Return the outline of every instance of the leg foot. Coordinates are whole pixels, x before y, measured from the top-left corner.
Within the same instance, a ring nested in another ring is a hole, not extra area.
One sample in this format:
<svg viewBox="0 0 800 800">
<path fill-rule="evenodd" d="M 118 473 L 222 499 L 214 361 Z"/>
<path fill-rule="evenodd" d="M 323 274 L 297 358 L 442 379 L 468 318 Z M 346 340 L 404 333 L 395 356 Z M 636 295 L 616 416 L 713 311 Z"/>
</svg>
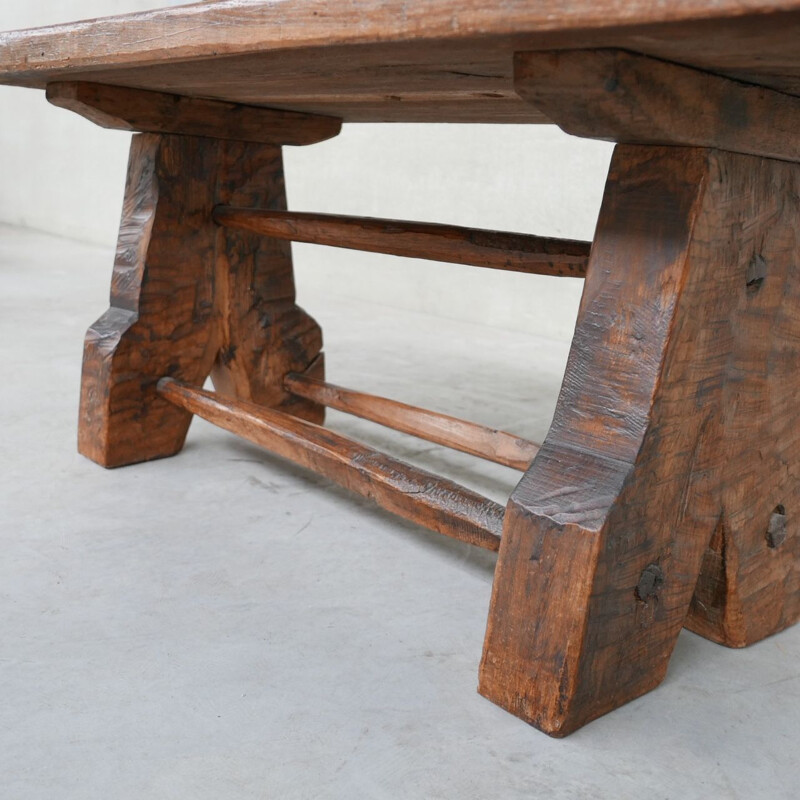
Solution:
<svg viewBox="0 0 800 800">
<path fill-rule="evenodd" d="M 743 351 L 736 370 L 737 311 L 759 300 L 748 284 L 756 254 L 775 270 L 797 269 L 796 246 L 800 225 L 795 165 L 702 149 L 620 146 L 615 153 L 592 254 L 573 345 L 554 421 L 544 446 L 509 501 L 495 580 L 480 679 L 481 693 L 551 735 L 561 736 L 655 687 L 663 678 L 677 636 L 686 619 L 705 555 L 729 499 L 756 525 L 756 502 L 740 496 L 742 472 L 756 471 L 757 448 L 739 445 L 734 398 L 738 379 L 761 369 L 754 350 Z M 774 431 L 782 430 L 786 443 L 748 429 L 746 440 L 767 446 L 774 467 L 794 447 L 790 408 L 775 407 Z M 779 469 L 775 492 L 762 499 L 765 510 L 787 495 L 800 500 L 797 483 Z M 782 334 L 785 348 L 798 348 L 789 326 Z M 761 321 L 765 332 L 776 319 L 767 312 Z M 778 277 L 774 291 L 781 293 L 788 284 Z M 797 316 L 794 302 L 784 316 Z M 784 579 L 784 596 L 793 589 Z"/>
</svg>

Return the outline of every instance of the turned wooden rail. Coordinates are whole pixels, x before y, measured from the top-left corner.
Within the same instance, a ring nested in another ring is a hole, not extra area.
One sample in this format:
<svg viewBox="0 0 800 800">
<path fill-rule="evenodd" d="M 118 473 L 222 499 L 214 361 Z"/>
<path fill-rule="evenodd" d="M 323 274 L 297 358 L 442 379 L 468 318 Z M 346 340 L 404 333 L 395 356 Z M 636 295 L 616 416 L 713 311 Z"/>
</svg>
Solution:
<svg viewBox="0 0 800 800">
<path fill-rule="evenodd" d="M 350 216 L 256 209 L 219 207 L 214 210 L 214 220 L 220 225 L 280 239 L 416 258 L 532 274 L 567 277 L 585 277 L 591 246 L 590 242 L 541 237 L 530 235 L 436 224 Z"/>
<path fill-rule="evenodd" d="M 539 449 L 539 445 L 510 433 L 436 412 L 409 405 L 387 398 L 355 391 L 301 374 L 288 374 L 283 385 L 293 394 L 321 405 L 335 409 L 435 443 L 522 471 L 528 468 Z"/>
<path fill-rule="evenodd" d="M 253 404 L 229 399 L 170 378 L 163 378 L 158 385 L 159 393 L 173 404 L 246 439 L 296 464 L 308 468 L 369 499 L 395 514 L 444 535 L 493 551 L 499 550 L 504 514 L 502 506 L 455 483 L 412 466 L 320 426 L 285 413 Z"/>
</svg>

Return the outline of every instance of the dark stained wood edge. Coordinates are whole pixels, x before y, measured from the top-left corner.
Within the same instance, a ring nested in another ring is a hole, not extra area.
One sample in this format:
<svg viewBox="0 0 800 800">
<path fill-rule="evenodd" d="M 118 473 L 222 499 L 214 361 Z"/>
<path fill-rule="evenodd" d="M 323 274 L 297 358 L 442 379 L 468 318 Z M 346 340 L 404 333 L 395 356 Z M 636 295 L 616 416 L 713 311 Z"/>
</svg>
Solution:
<svg viewBox="0 0 800 800">
<path fill-rule="evenodd" d="M 685 499 L 696 482 L 717 477 L 713 465 L 698 460 L 697 451 L 715 436 L 716 374 L 725 356 L 704 327 L 716 315 L 726 319 L 728 298 L 715 281 L 715 268 L 733 272 L 739 244 L 734 237 L 720 243 L 730 194 L 743 193 L 739 184 L 708 194 L 710 151 L 697 148 L 618 146 L 613 157 L 567 368 L 551 428 L 539 454 L 509 499 L 493 590 L 479 687 L 481 694 L 551 735 L 562 736 L 655 687 L 663 679 L 673 646 L 685 620 L 706 546 L 716 520 L 705 493 L 692 504 Z M 749 164 L 735 163 L 736 178 L 746 177 Z M 703 259 L 700 249 L 713 241 L 713 256 Z"/>
<path fill-rule="evenodd" d="M 626 143 L 662 145 L 693 145 L 796 162 L 800 160 L 800 98 L 762 87 L 747 84 L 696 69 L 620 50 L 609 49 L 521 52 L 515 54 L 515 86 L 519 95 L 571 135 Z"/>
<path fill-rule="evenodd" d="M 119 130 L 188 135 L 275 145 L 309 145 L 332 138 L 340 133 L 342 122 L 338 118 L 210 100 L 192 98 L 166 93 L 84 82 L 54 82 L 47 85 L 46 97 L 51 104 L 74 112 L 102 127 Z"/>
<path fill-rule="evenodd" d="M 502 506 L 448 480 L 411 466 L 315 424 L 279 411 L 225 398 L 165 377 L 158 384 L 158 393 L 173 404 L 233 433 L 243 437 L 292 462 L 321 474 L 353 492 L 372 500 L 385 509 L 417 524 L 464 542 L 494 551 L 499 549 L 504 512 Z"/>
<path fill-rule="evenodd" d="M 522 471 L 528 469 L 540 446 L 513 434 L 436 412 L 409 405 L 387 398 L 355 391 L 300 374 L 289 374 L 285 380 L 285 387 L 294 394 L 325 406 L 375 422 L 410 435 Z"/>
<path fill-rule="evenodd" d="M 324 214 L 220 207 L 214 210 L 214 220 L 221 225 L 277 238 L 344 248 L 532 274 L 584 278 L 592 243 L 437 224 Z"/>
<path fill-rule="evenodd" d="M 57 70 L 83 70 L 104 66 L 148 66 L 173 61 L 315 47 L 335 48 L 342 46 L 415 41 L 436 44 L 479 37 L 539 37 L 544 40 L 561 35 L 584 36 L 589 32 L 624 30 L 637 26 L 671 26 L 747 17 L 755 19 L 800 9 L 800 0 L 688 0 L 678 3 L 654 3 L 650 0 L 626 0 L 613 6 L 591 0 L 542 0 L 504 4 L 500 14 L 496 5 L 478 0 L 432 0 L 410 3 L 405 0 L 338 0 L 334 9 L 328 0 L 297 0 L 281 3 L 229 1 L 207 2 L 33 29 L 0 33 L 0 81 L 11 82 L 17 76 L 31 76 Z"/>
</svg>

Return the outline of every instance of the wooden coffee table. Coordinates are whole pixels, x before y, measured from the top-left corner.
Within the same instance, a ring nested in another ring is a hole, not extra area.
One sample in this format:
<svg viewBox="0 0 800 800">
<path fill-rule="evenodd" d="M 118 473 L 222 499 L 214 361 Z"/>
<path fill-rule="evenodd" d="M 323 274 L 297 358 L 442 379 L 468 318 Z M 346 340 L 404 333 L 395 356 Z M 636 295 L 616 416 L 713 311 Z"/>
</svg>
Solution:
<svg viewBox="0 0 800 800">
<path fill-rule="evenodd" d="M 109 309 L 86 334 L 80 413 L 80 451 L 103 466 L 115 467 L 172 455 L 180 450 L 195 413 L 439 533 L 499 552 L 480 678 L 480 693 L 551 735 L 562 736 L 659 684 L 682 626 L 723 644 L 742 647 L 795 623 L 800 613 L 800 2 L 747 0 L 545 0 L 496 4 L 475 0 L 286 0 L 281 3 L 226 1 L 0 35 L 0 83 L 46 89 L 50 101 L 105 126 L 141 132 L 133 140 Z M 543 443 L 325 383 L 321 329 L 295 302 L 290 241 L 302 241 L 586 281 L 574 338 L 553 425 Z M 287 211 L 280 147 L 313 144 L 338 134 L 342 122 L 556 123 L 571 134 L 617 141 L 595 238 L 589 243 L 425 224 Z M 333 407 L 518 469 L 524 474 L 505 507 L 321 427 L 325 407 Z M 200 389 L 210 373 L 216 392 Z"/>
</svg>

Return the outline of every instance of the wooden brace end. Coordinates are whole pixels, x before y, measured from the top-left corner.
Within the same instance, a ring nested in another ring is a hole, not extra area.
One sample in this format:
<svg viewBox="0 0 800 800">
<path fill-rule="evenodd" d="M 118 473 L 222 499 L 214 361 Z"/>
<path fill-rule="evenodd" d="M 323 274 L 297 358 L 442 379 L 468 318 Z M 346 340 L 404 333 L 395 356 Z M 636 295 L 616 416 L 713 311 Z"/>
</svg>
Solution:
<svg viewBox="0 0 800 800">
<path fill-rule="evenodd" d="M 48 85 L 46 94 L 49 103 L 74 112 L 105 128 L 141 132 L 190 135 L 210 138 L 280 145 L 308 145 L 335 137 L 341 131 L 341 120 L 336 118 L 176 95 L 166 93 L 84 82 L 55 82 Z"/>
</svg>

